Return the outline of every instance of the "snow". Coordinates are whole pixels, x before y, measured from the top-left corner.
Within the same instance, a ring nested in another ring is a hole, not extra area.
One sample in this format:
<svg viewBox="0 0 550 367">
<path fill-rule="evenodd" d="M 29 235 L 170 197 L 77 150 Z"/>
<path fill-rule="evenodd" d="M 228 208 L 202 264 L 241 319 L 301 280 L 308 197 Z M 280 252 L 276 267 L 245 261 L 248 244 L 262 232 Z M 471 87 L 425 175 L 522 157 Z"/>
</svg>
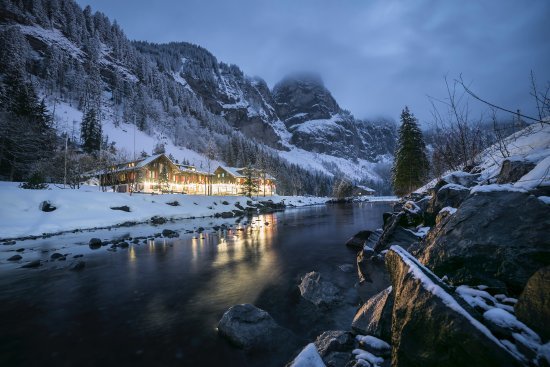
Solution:
<svg viewBox="0 0 550 367">
<path fill-rule="evenodd" d="M 409 229 L 405 229 L 410 232 L 416 236 L 420 238 L 424 238 L 427 234 L 431 228 L 432 227 L 419 227 L 416 232 Z"/>
<path fill-rule="evenodd" d="M 14 238 L 32 235 L 38 235 L 98 227 L 107 227 L 130 221 L 143 222 L 156 215 L 172 219 L 212 216 L 217 213 L 236 209 L 235 203 L 239 202 L 244 205 L 249 198 L 238 196 L 209 196 L 174 194 L 153 195 L 147 194 L 133 194 L 109 192 L 101 192 L 97 186 L 83 186 L 79 190 L 65 189 L 50 185 L 48 190 L 25 190 L 18 187 L 18 183 L 0 182 L 0 201 L 7 210 L 0 211 L 0 238 Z M 258 197 L 257 200 L 271 200 L 298 207 L 325 203 L 328 198 L 308 197 L 299 197 L 272 196 L 270 197 Z M 41 201 L 49 201 L 58 209 L 47 213 L 38 209 Z M 127 205 L 131 211 L 126 212 L 109 208 Z M 178 201 L 181 206 L 170 206 L 165 203 Z M 227 201 L 230 205 L 221 205 L 222 201 Z"/>
<path fill-rule="evenodd" d="M 550 204 L 550 197 L 548 196 L 539 196 L 538 199 L 542 201 L 542 202 L 546 204 Z"/>
<path fill-rule="evenodd" d="M 376 350 L 380 350 L 389 349 L 392 347 L 389 344 L 382 340 L 370 335 L 366 336 L 361 335 L 357 335 L 356 338 L 357 341 L 365 344 Z"/>
<path fill-rule="evenodd" d="M 518 320 L 515 316 L 504 310 L 499 308 L 493 308 L 483 313 L 483 317 L 487 320 L 501 327 L 515 330 L 519 332 L 519 339 L 532 343 L 538 346 L 541 342 L 540 338 L 534 331 L 529 328 L 524 324 Z"/>
<path fill-rule="evenodd" d="M 512 192 L 519 192 L 524 193 L 528 192 L 525 189 L 517 187 L 511 184 L 491 184 L 487 185 L 481 185 L 473 187 L 470 191 L 470 193 L 487 192 L 507 191 Z"/>
<path fill-rule="evenodd" d="M 290 366 L 291 367 L 326 367 L 314 344 L 310 343 L 302 350 L 294 360 Z"/>
<path fill-rule="evenodd" d="M 550 155 L 544 159 L 537 164 L 531 171 L 522 177 L 515 183 L 514 182 L 514 187 L 526 189 L 533 189 L 537 187 L 543 187 L 550 186 Z"/>
<path fill-rule="evenodd" d="M 453 190 L 461 191 L 462 190 L 466 190 L 467 188 L 461 185 L 457 184 L 454 184 L 450 183 L 452 184 L 447 184 L 441 187 L 440 190 L 446 189 Z"/>
<path fill-rule="evenodd" d="M 420 281 L 424 289 L 440 299 L 446 306 L 460 314 L 477 329 L 496 344 L 505 350 L 509 351 L 504 344 L 492 334 L 488 328 L 469 314 L 453 297 L 438 285 L 433 282 L 426 274 L 438 278 L 431 271 L 422 265 L 410 254 L 398 245 L 393 245 L 390 249 L 400 256 L 403 261 L 409 266 L 409 273 L 415 278 Z M 522 359 L 518 354 L 512 354 L 517 358 Z"/>
<path fill-rule="evenodd" d="M 367 351 L 360 349 L 355 349 L 351 352 L 356 355 L 356 360 L 365 360 L 373 366 L 377 366 L 381 365 L 384 361 L 384 359 L 380 357 L 378 357 Z"/>
<path fill-rule="evenodd" d="M 65 51 L 74 58 L 81 61 L 84 56 L 84 52 L 73 43 L 64 36 L 60 30 L 56 29 L 46 29 L 41 27 L 37 25 L 19 25 L 20 31 L 24 34 L 29 35 L 42 41 L 49 44 L 59 47 Z"/>
<path fill-rule="evenodd" d="M 453 208 L 453 207 L 448 206 L 443 208 L 442 208 L 439 213 L 446 212 L 447 212 L 451 215 L 455 214 L 457 210 L 457 208 Z"/>
</svg>

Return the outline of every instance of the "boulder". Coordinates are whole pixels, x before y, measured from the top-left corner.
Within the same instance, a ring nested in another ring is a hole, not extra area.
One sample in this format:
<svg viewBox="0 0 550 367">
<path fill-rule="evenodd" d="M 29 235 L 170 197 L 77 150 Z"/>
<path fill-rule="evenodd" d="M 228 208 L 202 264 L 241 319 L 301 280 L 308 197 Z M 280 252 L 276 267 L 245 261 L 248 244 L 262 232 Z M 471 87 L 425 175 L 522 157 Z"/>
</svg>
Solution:
<svg viewBox="0 0 550 367">
<path fill-rule="evenodd" d="M 7 261 L 18 261 L 22 259 L 22 256 L 17 254 L 15 255 L 14 255 L 8 258 Z"/>
<path fill-rule="evenodd" d="M 367 335 L 372 335 L 385 340 L 391 340 L 391 322 L 393 303 L 392 287 L 390 285 L 389 287 L 370 298 L 357 312 L 352 322 L 352 330 L 360 334 Z"/>
<path fill-rule="evenodd" d="M 502 184 L 516 182 L 522 177 L 531 171 L 537 165 L 534 163 L 529 161 L 519 160 L 507 159 L 502 162 L 501 169 L 497 177 L 496 184 Z"/>
<path fill-rule="evenodd" d="M 317 272 L 313 271 L 304 275 L 299 286 L 300 293 L 302 297 L 317 306 L 329 307 L 339 302 L 343 299 L 338 288 L 331 282 L 321 279 L 321 274 Z"/>
<path fill-rule="evenodd" d="M 442 181 L 443 181 L 449 184 L 455 184 L 463 186 L 469 188 L 475 186 L 479 180 L 480 174 L 478 173 L 475 174 L 461 171 L 456 171 L 443 176 Z"/>
<path fill-rule="evenodd" d="M 318 352 L 326 366 L 335 367 L 345 367 L 353 357 L 351 352 L 354 348 L 355 342 L 353 335 L 347 331 L 338 330 L 336 331 L 327 331 L 318 336 L 314 344 L 315 344 Z"/>
<path fill-rule="evenodd" d="M 242 304 L 233 306 L 226 311 L 219 322 L 218 327 L 218 331 L 220 335 L 226 338 L 232 343 L 238 347 L 247 350 L 262 350 L 271 349 L 275 347 L 286 340 L 294 338 L 292 333 L 278 325 L 272 317 L 265 311 L 250 304 Z"/>
<path fill-rule="evenodd" d="M 41 260 L 34 260 L 22 266 L 22 268 L 36 268 L 41 266 L 42 264 Z"/>
<path fill-rule="evenodd" d="M 550 228 L 550 207 L 535 197 L 524 192 L 500 191 L 474 191 L 438 231 L 428 235 L 418 255 L 422 263 L 428 266 L 437 274 L 441 276 L 447 275 L 452 284 L 482 284 L 494 287 L 507 287 L 510 295 L 518 295 L 522 291 L 530 276 L 539 269 L 550 264 L 550 243 L 548 237 L 548 228 Z"/>
<path fill-rule="evenodd" d="M 360 282 L 358 288 L 358 294 L 362 300 L 367 301 L 369 298 L 387 288 L 390 284 L 390 278 L 385 265 L 384 255 L 380 254 L 376 254 L 372 251 L 361 251 L 357 257 L 357 266 Z"/>
<path fill-rule="evenodd" d="M 42 201 L 39 205 L 39 209 L 44 212 L 51 212 L 56 210 L 57 208 L 49 201 Z"/>
<path fill-rule="evenodd" d="M 365 242 L 369 237 L 372 233 L 372 231 L 364 230 L 366 231 L 361 231 L 352 236 L 346 243 L 345 245 L 352 248 L 359 250 L 361 250 L 362 249 Z"/>
<path fill-rule="evenodd" d="M 89 245 L 90 249 L 97 249 L 101 248 L 102 244 L 102 243 L 101 239 L 97 238 L 92 238 L 91 240 L 90 238 Z"/>
<path fill-rule="evenodd" d="M 378 253 L 387 250 L 392 244 L 397 244 L 405 248 L 407 248 L 419 240 L 417 236 L 416 236 L 410 231 L 402 227 L 401 224 L 405 222 L 406 224 L 406 213 L 403 211 L 398 213 L 394 213 L 391 217 L 388 218 L 383 231 L 373 248 Z"/>
<path fill-rule="evenodd" d="M 76 261 L 75 263 L 71 264 L 72 265 L 68 268 L 72 271 L 80 271 L 84 269 L 85 267 L 85 261 Z"/>
<path fill-rule="evenodd" d="M 547 324 L 550 319 L 550 265 L 537 271 L 534 275 L 530 277 L 514 308 L 517 318 L 538 333 L 544 340 L 550 340 L 550 326 Z"/>
<path fill-rule="evenodd" d="M 391 276 L 394 299 L 392 314 L 392 365 L 401 367 L 416 366 L 445 366 L 449 367 L 470 366 L 519 366 L 523 365 L 486 327 L 477 320 L 476 311 L 459 299 L 450 294 L 451 290 L 438 278 L 403 249 L 393 245 L 386 257 L 387 265 Z"/>
<path fill-rule="evenodd" d="M 330 282 L 325 280 L 321 280 L 321 274 L 315 271 L 312 271 L 303 276 L 299 287 L 301 296 L 316 306 L 329 307 L 343 300 L 340 294 L 340 289 Z"/>
<path fill-rule="evenodd" d="M 65 256 L 59 253 L 56 252 L 54 253 L 50 256 L 50 259 L 54 260 L 57 259 L 65 257 Z"/>
<path fill-rule="evenodd" d="M 426 224 L 431 225 L 435 223 L 435 217 L 443 207 L 449 207 L 458 208 L 461 204 L 470 194 L 470 190 L 462 185 L 454 184 L 447 184 L 440 188 L 432 197 L 427 209 L 425 218 L 426 220 Z"/>
</svg>

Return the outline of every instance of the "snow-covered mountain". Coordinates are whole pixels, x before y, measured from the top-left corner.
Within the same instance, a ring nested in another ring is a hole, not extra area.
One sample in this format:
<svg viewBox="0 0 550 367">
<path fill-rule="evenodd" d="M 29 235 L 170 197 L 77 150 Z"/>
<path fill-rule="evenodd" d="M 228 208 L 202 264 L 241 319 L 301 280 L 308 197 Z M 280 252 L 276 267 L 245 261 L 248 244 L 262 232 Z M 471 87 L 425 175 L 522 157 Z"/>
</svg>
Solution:
<svg viewBox="0 0 550 367">
<path fill-rule="evenodd" d="M 54 116 L 57 127 L 78 137 L 79 121 L 66 121 L 59 111 L 83 110 L 96 100 L 106 132 L 118 147 L 129 148 L 128 135 L 117 130 L 130 130 L 125 124 L 135 124 L 139 132 L 151 136 L 152 140 L 176 147 L 182 147 L 180 158 L 196 163 L 214 148 L 214 159 L 232 165 L 243 165 L 258 160 L 268 160 L 275 176 L 282 182 L 286 180 L 288 185 L 309 175 L 326 186 L 329 178 L 345 176 L 359 183 L 383 185 L 395 143 L 396 132 L 393 125 L 358 120 L 340 107 L 318 76 L 305 74 L 288 76 L 271 90 L 262 78 L 246 76 L 237 66 L 220 62 L 207 50 L 199 46 L 183 42 L 158 45 L 145 42 L 130 42 L 118 25 L 99 12 L 93 13 L 89 7 L 82 9 L 72 0 L 18 2 L 0 1 L 0 42 L 1 70 L 23 69 L 27 79 L 32 81 Z M 302 189 L 306 183 L 302 182 L 292 190 Z"/>
</svg>

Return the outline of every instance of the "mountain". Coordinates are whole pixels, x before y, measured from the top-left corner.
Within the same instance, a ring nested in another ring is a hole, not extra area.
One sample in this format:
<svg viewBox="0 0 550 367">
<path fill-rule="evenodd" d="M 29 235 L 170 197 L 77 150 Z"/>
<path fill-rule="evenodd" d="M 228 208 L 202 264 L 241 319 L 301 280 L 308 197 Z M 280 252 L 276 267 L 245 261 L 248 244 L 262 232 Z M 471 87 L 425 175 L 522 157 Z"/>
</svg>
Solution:
<svg viewBox="0 0 550 367">
<path fill-rule="evenodd" d="M 280 182 L 286 192 L 328 193 L 333 178 L 345 177 L 358 183 L 384 187 L 396 138 L 395 128 L 391 123 L 362 121 L 341 108 L 318 76 L 310 74 L 296 74 L 286 77 L 271 90 L 262 78 L 246 76 L 238 66 L 220 62 L 207 50 L 194 44 L 183 42 L 160 44 L 128 40 L 118 24 L 99 12 L 93 13 L 90 7 L 82 9 L 72 0 L 32 1 L 15 1 L 0 0 L 0 87 L 4 90 L 11 73 L 21 72 L 23 79 L 32 85 L 53 116 L 54 124 L 59 134 L 69 134 L 73 141 L 78 140 L 82 111 L 97 109 L 105 134 L 114 150 L 131 152 L 129 131 L 134 125 L 139 133 L 164 146 L 175 156 L 202 165 L 213 160 L 235 166 L 264 165 Z M 139 146 L 138 150 L 151 149 Z"/>
</svg>

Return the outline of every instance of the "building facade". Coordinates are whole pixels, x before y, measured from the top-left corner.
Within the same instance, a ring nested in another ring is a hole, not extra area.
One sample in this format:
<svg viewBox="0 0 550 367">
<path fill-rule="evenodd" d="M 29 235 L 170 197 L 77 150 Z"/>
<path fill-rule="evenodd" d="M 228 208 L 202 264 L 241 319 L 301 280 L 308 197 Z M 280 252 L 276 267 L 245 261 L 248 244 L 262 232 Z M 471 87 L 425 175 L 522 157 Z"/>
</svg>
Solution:
<svg viewBox="0 0 550 367">
<path fill-rule="evenodd" d="M 247 177 L 252 179 L 257 189 L 256 196 L 270 196 L 276 193 L 275 179 L 266 173 L 253 169 L 249 172 L 244 168 L 236 168 L 219 166 L 213 174 L 197 170 L 194 166 L 174 163 L 164 153 L 130 162 L 115 165 L 94 174 L 99 177 L 100 185 L 107 187 L 112 187 L 115 192 L 171 193 L 179 193 L 197 195 L 242 195 Z"/>
</svg>

